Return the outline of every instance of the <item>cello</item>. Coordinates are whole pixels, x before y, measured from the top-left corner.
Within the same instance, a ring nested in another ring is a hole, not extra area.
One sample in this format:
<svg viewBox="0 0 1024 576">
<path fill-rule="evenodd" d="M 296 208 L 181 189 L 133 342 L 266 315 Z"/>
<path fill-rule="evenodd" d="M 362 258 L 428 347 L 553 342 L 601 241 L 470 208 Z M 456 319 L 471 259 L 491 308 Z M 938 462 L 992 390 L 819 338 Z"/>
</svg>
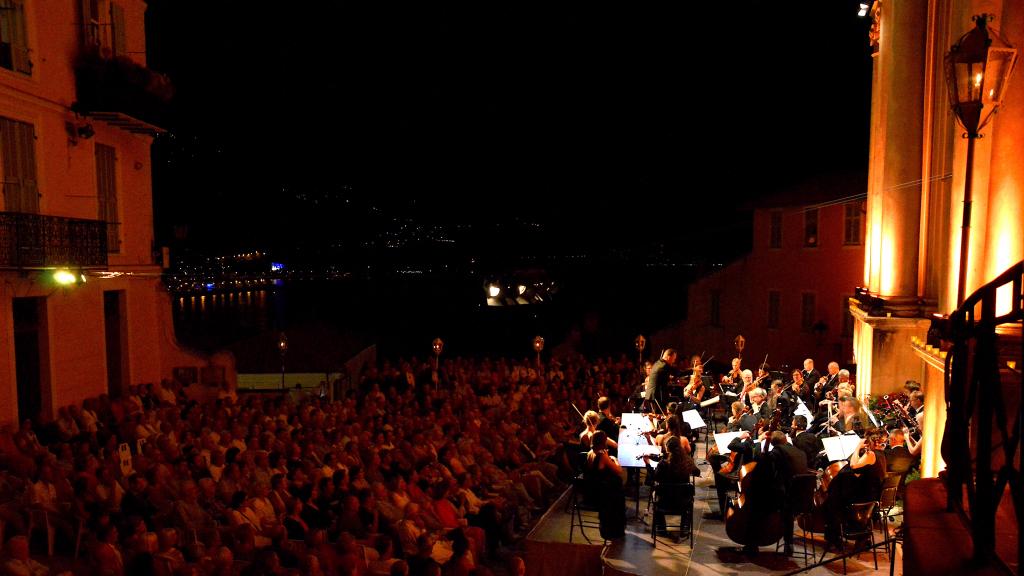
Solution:
<svg viewBox="0 0 1024 576">
<path fill-rule="evenodd" d="M 726 533 L 732 541 L 745 546 L 768 546 L 780 540 L 785 535 L 781 512 L 777 507 L 766 514 L 758 513 L 764 510 L 764 506 L 758 506 L 752 501 L 760 496 L 755 489 L 755 483 L 758 482 L 757 462 L 749 462 L 740 468 L 739 495 L 731 504 L 725 515 Z M 780 427 L 782 415 L 781 409 L 776 408 L 768 420 L 764 431 L 769 435 Z M 751 436 L 756 438 L 759 430 L 755 427 L 755 434 Z"/>
</svg>

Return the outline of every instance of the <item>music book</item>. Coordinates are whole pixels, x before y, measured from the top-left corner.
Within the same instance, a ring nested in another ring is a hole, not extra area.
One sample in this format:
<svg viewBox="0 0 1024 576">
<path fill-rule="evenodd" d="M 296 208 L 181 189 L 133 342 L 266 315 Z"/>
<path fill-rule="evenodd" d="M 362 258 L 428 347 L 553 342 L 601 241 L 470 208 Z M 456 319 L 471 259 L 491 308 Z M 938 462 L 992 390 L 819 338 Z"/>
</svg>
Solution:
<svg viewBox="0 0 1024 576">
<path fill-rule="evenodd" d="M 715 397 L 702 401 L 700 404 L 701 407 L 706 407 L 715 404 L 719 402 L 721 397 L 719 396 L 715 396 Z"/>
<path fill-rule="evenodd" d="M 718 448 L 719 454 L 724 455 L 728 454 L 731 452 L 728 447 L 729 443 L 735 438 L 742 434 L 742 430 L 741 432 L 737 432 L 715 433 L 714 436 L 716 444 Z"/>
<path fill-rule="evenodd" d="M 693 429 L 701 428 L 706 426 L 706 424 L 699 413 L 694 409 L 683 411 L 682 414 L 682 419 Z"/>
<path fill-rule="evenodd" d="M 821 438 L 829 461 L 849 460 L 849 458 L 857 448 L 862 438 L 853 433 L 838 436 Z"/>
</svg>

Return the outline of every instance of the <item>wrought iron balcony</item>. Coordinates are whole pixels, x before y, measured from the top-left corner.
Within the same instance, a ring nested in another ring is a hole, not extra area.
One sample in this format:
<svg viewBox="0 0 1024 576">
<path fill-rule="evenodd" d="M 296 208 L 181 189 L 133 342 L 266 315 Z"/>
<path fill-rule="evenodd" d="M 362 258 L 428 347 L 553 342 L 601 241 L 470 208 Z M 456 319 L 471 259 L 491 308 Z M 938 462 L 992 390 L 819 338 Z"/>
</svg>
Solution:
<svg viewBox="0 0 1024 576">
<path fill-rule="evenodd" d="M 26 213 L 0 212 L 0 269 L 90 268 L 106 268 L 108 235 L 106 222 Z"/>
<path fill-rule="evenodd" d="M 124 56 L 104 57 L 95 50 L 87 49 L 81 52 L 75 62 L 76 88 L 76 101 L 72 107 L 78 113 L 101 120 L 129 132 L 155 135 L 162 132 L 168 104 L 173 92 L 173 88 L 168 78 L 143 66 Z"/>
</svg>

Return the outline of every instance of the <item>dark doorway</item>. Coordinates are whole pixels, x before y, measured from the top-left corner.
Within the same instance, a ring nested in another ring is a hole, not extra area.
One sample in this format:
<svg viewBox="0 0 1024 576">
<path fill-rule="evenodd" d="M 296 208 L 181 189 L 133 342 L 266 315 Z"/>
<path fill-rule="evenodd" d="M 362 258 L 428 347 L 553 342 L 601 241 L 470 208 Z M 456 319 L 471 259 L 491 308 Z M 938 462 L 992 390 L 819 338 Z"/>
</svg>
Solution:
<svg viewBox="0 0 1024 576">
<path fill-rule="evenodd" d="M 44 393 L 44 386 L 48 384 L 46 376 L 48 372 L 43 363 L 47 361 L 46 346 L 45 298 L 13 298 L 13 307 L 16 378 L 19 420 L 32 419 L 38 422 L 43 407 Z"/>
<path fill-rule="evenodd" d="M 125 328 L 123 311 L 124 291 L 104 291 L 104 309 L 106 356 L 108 395 L 113 398 L 120 397 L 126 388 L 125 379 L 127 372 L 125 365 L 126 354 L 123 348 L 125 343 L 124 332 Z"/>
</svg>

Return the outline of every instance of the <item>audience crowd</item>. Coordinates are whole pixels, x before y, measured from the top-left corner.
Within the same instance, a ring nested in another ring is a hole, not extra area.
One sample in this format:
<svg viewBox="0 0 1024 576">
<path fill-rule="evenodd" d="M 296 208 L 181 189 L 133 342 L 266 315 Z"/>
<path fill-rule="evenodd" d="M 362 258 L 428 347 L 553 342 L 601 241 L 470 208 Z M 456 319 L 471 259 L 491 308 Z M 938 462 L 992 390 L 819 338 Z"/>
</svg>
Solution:
<svg viewBox="0 0 1024 576">
<path fill-rule="evenodd" d="M 356 380 L 358 388 L 332 401 L 314 394 L 244 394 L 224 390 L 216 400 L 196 401 L 195 389 L 170 381 L 134 386 L 118 398 L 102 396 L 59 409 L 54 420 L 0 428 L 0 534 L 4 548 L 0 573 L 18 576 L 48 574 L 49 568 L 32 558 L 48 554 L 48 530 L 57 554 L 74 559 L 75 573 L 185 575 L 484 575 L 500 565 L 505 573 L 524 574 L 523 560 L 513 553 L 515 542 L 561 490 L 572 473 L 565 442 L 576 441 L 580 421 L 574 410 L 593 408 L 599 395 L 621 402 L 632 392 L 640 376 L 628 360 L 574 358 L 539 366 L 533 360 L 449 359 L 435 372 L 432 363 L 414 360 L 366 367 Z"/>
</svg>

